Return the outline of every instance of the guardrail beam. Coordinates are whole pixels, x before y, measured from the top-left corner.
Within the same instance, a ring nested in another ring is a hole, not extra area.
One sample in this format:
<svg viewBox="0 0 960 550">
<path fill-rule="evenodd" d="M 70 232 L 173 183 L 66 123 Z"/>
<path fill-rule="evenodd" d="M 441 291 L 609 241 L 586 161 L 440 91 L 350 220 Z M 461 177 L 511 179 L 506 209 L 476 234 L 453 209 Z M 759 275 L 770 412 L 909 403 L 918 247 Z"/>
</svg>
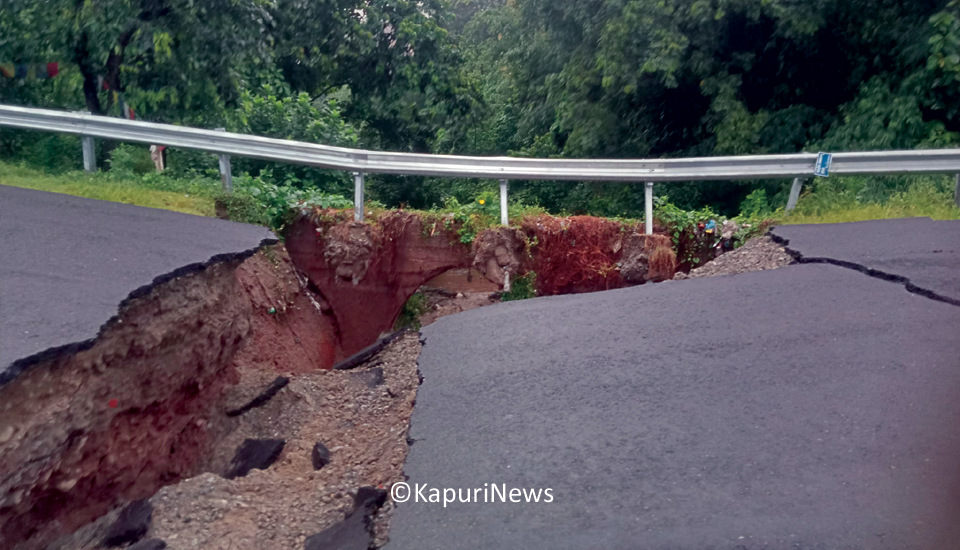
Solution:
<svg viewBox="0 0 960 550">
<path fill-rule="evenodd" d="M 809 178 L 813 176 L 818 155 L 814 153 L 717 157 L 657 159 L 543 159 L 508 157 L 477 157 L 387 152 L 352 149 L 247 135 L 77 113 L 0 105 L 0 127 L 57 132 L 125 142 L 167 146 L 205 151 L 219 155 L 239 156 L 354 172 L 443 177 L 462 177 L 517 180 L 547 180 L 653 182 Z M 960 173 L 960 149 L 921 150 L 832 153 L 831 175 Z"/>
</svg>

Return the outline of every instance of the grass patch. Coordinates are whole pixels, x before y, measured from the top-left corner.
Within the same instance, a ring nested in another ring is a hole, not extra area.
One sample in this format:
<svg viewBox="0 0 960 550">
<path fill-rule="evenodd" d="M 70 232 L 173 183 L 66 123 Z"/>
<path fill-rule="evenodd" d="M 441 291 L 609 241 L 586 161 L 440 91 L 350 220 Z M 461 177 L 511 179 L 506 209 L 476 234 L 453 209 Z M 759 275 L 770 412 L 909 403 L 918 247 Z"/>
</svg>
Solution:
<svg viewBox="0 0 960 550">
<path fill-rule="evenodd" d="M 951 220 L 960 219 L 960 211 L 953 202 L 953 178 L 938 176 L 922 176 L 885 195 L 877 196 L 877 186 L 871 187 L 870 180 L 863 178 L 838 178 L 834 181 L 821 183 L 813 191 L 802 196 L 795 211 L 788 215 L 780 216 L 779 223 L 788 224 L 840 223 L 870 220 L 915 217 L 929 217 L 936 220 Z"/>
<path fill-rule="evenodd" d="M 70 172 L 62 174 L 49 174 L 23 166 L 0 162 L 0 184 L 17 187 L 65 194 L 101 200 L 169 210 L 190 214 L 213 217 L 215 213 L 214 203 L 217 189 L 204 189 L 202 184 L 195 182 L 180 182 L 158 175 L 153 178 L 157 181 L 151 186 L 149 178 L 134 177 L 127 179 L 101 173 L 89 174 L 82 172 Z"/>
</svg>

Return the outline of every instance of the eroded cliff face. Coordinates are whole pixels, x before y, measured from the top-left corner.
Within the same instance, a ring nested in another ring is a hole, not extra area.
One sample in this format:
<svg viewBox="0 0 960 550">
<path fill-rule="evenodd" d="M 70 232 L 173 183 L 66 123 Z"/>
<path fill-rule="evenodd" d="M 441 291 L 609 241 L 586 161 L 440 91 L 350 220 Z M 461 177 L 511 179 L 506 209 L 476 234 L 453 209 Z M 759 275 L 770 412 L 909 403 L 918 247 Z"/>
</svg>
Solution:
<svg viewBox="0 0 960 550">
<path fill-rule="evenodd" d="M 383 333 L 391 330 L 405 302 L 425 282 L 449 269 L 475 267 L 491 282 L 503 286 L 507 273 L 514 279 L 532 270 L 537 273 L 536 283 L 539 294 L 561 294 L 609 289 L 672 278 L 676 264 L 669 238 L 659 235 L 646 236 L 639 233 L 639 228 L 615 221 L 589 217 L 556 218 L 545 216 L 524 220 L 520 228 L 496 227 L 481 231 L 470 246 L 462 243 L 448 223 L 428 223 L 415 213 L 387 212 L 366 223 L 343 220 L 338 213 L 320 211 L 303 216 L 287 228 L 285 244 L 295 265 L 323 298 L 321 306 L 336 319 L 335 360 L 343 359 L 371 344 Z"/>
<path fill-rule="evenodd" d="M 375 341 L 382 333 L 391 331 L 403 305 L 423 283 L 451 268 L 468 267 L 472 261 L 471 250 L 443 230 L 430 232 L 417 214 L 395 212 L 380 217 L 376 223 L 342 222 L 325 221 L 311 216 L 302 217 L 288 228 L 285 237 L 285 245 L 295 265 L 307 278 L 323 299 L 322 307 L 330 310 L 336 321 L 336 361 L 350 356 Z"/>
<path fill-rule="evenodd" d="M 222 409 L 226 391 L 238 381 L 238 367 L 292 372 L 317 368 L 331 360 L 333 347 L 327 340 L 333 332 L 333 322 L 319 310 L 308 290 L 299 282 L 282 248 L 273 248 L 248 258 L 215 263 L 157 286 L 144 295 L 129 301 L 102 329 L 92 348 L 34 365 L 0 388 L 0 535 L 4 548 L 41 548 L 51 540 L 92 520 L 121 502 L 150 496 L 163 486 L 199 472 L 210 451 L 229 426 Z"/>
</svg>

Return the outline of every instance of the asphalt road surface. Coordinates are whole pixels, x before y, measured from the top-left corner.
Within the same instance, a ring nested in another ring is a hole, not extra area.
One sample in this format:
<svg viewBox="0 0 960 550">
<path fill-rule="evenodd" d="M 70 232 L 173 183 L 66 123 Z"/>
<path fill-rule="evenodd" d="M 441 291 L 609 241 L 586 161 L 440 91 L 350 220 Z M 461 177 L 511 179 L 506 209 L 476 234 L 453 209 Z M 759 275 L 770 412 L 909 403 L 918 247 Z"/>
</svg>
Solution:
<svg viewBox="0 0 960 550">
<path fill-rule="evenodd" d="M 934 221 L 928 218 L 910 218 L 898 220 L 880 220 L 841 224 L 780 226 L 772 230 L 774 237 L 786 242 L 787 248 L 800 254 L 804 261 L 820 261 L 833 262 L 875 272 L 875 276 L 888 276 L 905 278 L 913 291 L 924 291 L 937 298 L 960 306 L 960 221 Z"/>
<path fill-rule="evenodd" d="M 119 304 L 132 293 L 176 272 L 198 267 L 216 256 L 247 253 L 275 236 L 265 228 L 167 211 L 5 186 L 0 186 L 0 351 L 0 384 L 7 381 L 42 352 L 88 341 L 96 336 L 101 326 L 117 313 Z"/>
<path fill-rule="evenodd" d="M 444 318 L 424 329 L 425 346 L 419 361 L 423 379 L 412 420 L 411 437 L 415 440 L 404 468 L 415 496 L 398 506 L 391 526 L 389 550 L 476 549 L 790 549 L 960 549 L 960 307 L 907 291 L 905 284 L 872 277 L 850 267 L 815 263 L 739 275 L 677 281 L 591 294 L 544 298 L 487 307 Z M 915 252 L 879 223 L 866 232 L 841 226 L 790 229 L 781 233 L 807 253 L 809 230 L 832 246 L 811 254 L 859 259 L 870 246 L 907 255 Z M 510 489 L 552 489 L 553 502 L 483 502 L 493 484 Z M 475 502 L 430 503 L 415 502 L 417 483 L 431 489 L 470 489 Z M 940 231 L 942 224 L 911 222 L 889 222 L 914 231 Z M 914 280 L 929 276 L 919 261 L 901 272 Z M 906 242 L 926 244 L 924 236 L 909 234 Z M 890 255 L 880 266 L 891 270 L 898 265 Z M 881 237 L 888 248 L 868 240 Z"/>
</svg>

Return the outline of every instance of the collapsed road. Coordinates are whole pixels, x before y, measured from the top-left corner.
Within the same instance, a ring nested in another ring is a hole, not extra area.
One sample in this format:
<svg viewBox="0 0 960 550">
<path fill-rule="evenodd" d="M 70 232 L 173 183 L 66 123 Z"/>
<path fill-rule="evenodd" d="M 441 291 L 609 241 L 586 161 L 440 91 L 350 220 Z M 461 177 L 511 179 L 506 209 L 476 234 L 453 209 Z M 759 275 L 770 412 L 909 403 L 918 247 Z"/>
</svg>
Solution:
<svg viewBox="0 0 960 550">
<path fill-rule="evenodd" d="M 104 324 L 115 315 L 125 299 L 146 293 L 150 288 L 177 276 L 200 270 L 205 265 L 230 258 L 247 258 L 263 244 L 277 240 L 266 228 L 166 211 L 5 186 L 0 186 L 0 200 L 3 206 L 0 228 L 3 261 L 0 265 L 0 287 L 5 313 L 0 319 L 0 383 L 15 377 L 15 372 L 44 358 L 35 354 L 70 353 L 90 344 Z"/>
<path fill-rule="evenodd" d="M 0 547 L 18 550 L 106 548 L 136 543 L 136 548 L 300 548 L 307 544 L 385 539 L 386 513 L 379 513 L 384 504 L 383 486 L 398 480 L 407 448 L 406 431 L 418 382 L 415 361 L 420 345 L 415 334 L 400 337 L 368 363 L 347 371 L 323 370 L 341 358 L 333 317 L 268 230 L 219 220 L 42 192 L 0 187 L 3 213 L 0 223 L 3 358 L 0 388 Z"/>
<path fill-rule="evenodd" d="M 893 220 L 860 224 L 778 227 L 772 232 L 801 262 L 775 270 L 687 280 L 584 295 L 547 297 L 477 309 L 442 319 L 423 330 L 424 347 L 419 362 L 423 379 L 411 425 L 412 446 L 404 469 L 412 494 L 401 490 L 388 549 L 606 548 L 611 549 L 956 549 L 960 536 L 960 309 L 954 302 L 960 263 L 960 221 Z M 430 488 L 439 488 L 439 502 L 430 502 Z"/>
<path fill-rule="evenodd" d="M 958 224 L 924 219 L 775 229 L 772 234 L 799 263 L 771 271 L 497 305 L 444 319 L 423 331 L 426 347 L 417 370 L 420 340 L 406 333 L 370 352 L 369 345 L 421 279 L 451 267 L 490 262 L 494 248 L 475 256 L 401 212 L 377 221 L 388 239 L 355 224 L 317 226 L 312 218 L 295 225 L 290 256 L 264 228 L 0 186 L 3 344 L 0 402 L 0 544 L 17 550 L 131 548 L 452 548 L 581 548 L 944 548 L 957 541 L 960 438 L 951 427 L 960 419 L 956 297 Z M 386 496 L 405 476 L 412 487 L 472 489 L 474 501 L 502 486 L 510 499 L 541 488 L 539 503 L 511 502 L 392 503 Z M 344 316 L 353 294 L 375 296 L 379 284 L 391 302 L 360 338 Z"/>
</svg>

